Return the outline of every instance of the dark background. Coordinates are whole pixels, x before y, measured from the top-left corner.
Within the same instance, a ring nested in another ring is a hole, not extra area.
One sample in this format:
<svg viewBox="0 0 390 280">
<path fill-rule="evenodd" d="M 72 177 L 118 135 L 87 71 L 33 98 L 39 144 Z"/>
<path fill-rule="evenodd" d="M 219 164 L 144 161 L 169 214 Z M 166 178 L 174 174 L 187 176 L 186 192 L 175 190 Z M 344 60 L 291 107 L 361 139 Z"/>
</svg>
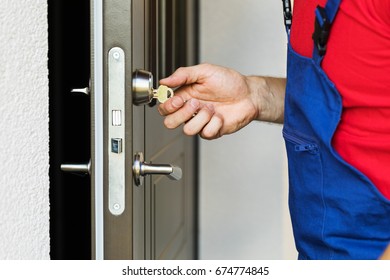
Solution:
<svg viewBox="0 0 390 280">
<path fill-rule="evenodd" d="M 50 161 L 50 235 L 51 259 L 75 259 L 79 260 L 86 259 L 91 259 L 91 216 L 90 177 L 62 172 L 59 167 L 63 163 L 87 163 L 90 159 L 90 97 L 79 93 L 71 93 L 72 88 L 83 88 L 89 86 L 90 72 L 90 7 L 89 0 L 48 0 L 49 44 L 49 75 Z"/>
</svg>

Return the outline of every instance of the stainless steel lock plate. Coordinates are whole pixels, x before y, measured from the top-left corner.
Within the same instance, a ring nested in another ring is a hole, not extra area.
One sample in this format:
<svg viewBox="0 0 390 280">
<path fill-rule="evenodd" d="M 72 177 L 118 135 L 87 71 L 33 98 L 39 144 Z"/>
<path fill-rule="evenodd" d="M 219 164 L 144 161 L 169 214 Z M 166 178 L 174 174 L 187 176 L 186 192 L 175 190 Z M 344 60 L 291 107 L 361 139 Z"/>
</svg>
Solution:
<svg viewBox="0 0 390 280">
<path fill-rule="evenodd" d="M 125 209 L 125 53 L 120 47 L 113 47 L 108 54 L 108 98 L 109 102 L 108 115 L 108 138 L 108 160 L 109 182 L 108 204 L 110 212 L 114 215 L 119 215 L 123 213 Z"/>
</svg>

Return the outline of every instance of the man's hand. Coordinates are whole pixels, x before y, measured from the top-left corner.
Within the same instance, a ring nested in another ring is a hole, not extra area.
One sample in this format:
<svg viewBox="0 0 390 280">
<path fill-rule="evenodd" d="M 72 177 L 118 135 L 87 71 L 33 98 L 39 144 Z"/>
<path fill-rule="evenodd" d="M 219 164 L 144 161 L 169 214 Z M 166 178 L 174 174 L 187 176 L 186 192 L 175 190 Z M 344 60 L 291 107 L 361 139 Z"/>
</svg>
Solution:
<svg viewBox="0 0 390 280">
<path fill-rule="evenodd" d="M 267 82 L 267 78 L 257 77 L 246 77 L 231 69 L 209 64 L 203 64 L 195 66 L 180 68 L 169 77 L 162 79 L 160 83 L 172 88 L 180 87 L 175 92 L 175 96 L 159 106 L 160 115 L 166 116 L 164 123 L 167 128 L 173 129 L 185 123 L 183 130 L 188 135 L 200 134 L 204 139 L 214 139 L 237 131 L 255 119 L 278 122 L 283 118 L 283 103 L 284 93 L 285 84 L 284 79 L 268 78 L 272 81 L 279 81 L 283 92 L 276 103 L 273 96 L 272 87 Z M 275 111 L 274 105 L 281 108 Z M 268 116 L 270 112 L 276 116 Z"/>
<path fill-rule="evenodd" d="M 380 259 L 383 260 L 390 260 L 390 243 L 387 248 L 381 256 Z"/>
</svg>

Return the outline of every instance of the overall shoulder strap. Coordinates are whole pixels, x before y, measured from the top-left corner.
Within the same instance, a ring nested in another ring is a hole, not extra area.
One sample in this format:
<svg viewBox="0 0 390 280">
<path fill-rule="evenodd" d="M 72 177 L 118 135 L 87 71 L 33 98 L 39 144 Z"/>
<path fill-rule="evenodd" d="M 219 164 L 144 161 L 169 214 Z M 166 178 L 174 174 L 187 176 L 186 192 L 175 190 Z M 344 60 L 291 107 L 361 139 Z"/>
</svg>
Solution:
<svg viewBox="0 0 390 280">
<path fill-rule="evenodd" d="M 313 57 L 317 61 L 315 62 L 321 63 L 322 59 L 326 52 L 326 47 L 329 36 L 330 30 L 335 17 L 339 9 L 340 4 L 342 0 L 328 0 L 324 8 L 318 5 L 315 11 L 315 27 L 314 32 L 312 37 L 314 42 Z"/>
<path fill-rule="evenodd" d="M 289 0 L 282 0 L 283 4 L 283 8 L 284 22 L 286 29 L 287 34 L 289 34 L 292 22 L 292 10 L 291 1 Z"/>
<path fill-rule="evenodd" d="M 334 19 L 336 15 L 340 5 L 341 1 L 342 0 L 328 0 L 326 5 L 325 8 L 325 9 L 330 21 L 333 22 Z"/>
</svg>

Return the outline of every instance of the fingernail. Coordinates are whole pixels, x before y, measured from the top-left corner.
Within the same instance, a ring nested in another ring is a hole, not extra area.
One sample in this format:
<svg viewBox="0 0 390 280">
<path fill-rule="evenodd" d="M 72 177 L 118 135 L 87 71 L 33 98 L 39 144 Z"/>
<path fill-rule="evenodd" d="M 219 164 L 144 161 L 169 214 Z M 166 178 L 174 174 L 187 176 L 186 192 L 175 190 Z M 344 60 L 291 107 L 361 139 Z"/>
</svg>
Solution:
<svg viewBox="0 0 390 280">
<path fill-rule="evenodd" d="M 193 108 L 197 109 L 199 106 L 199 101 L 196 99 L 192 99 L 190 100 L 190 104 Z"/>
<path fill-rule="evenodd" d="M 212 112 L 214 112 L 214 106 L 211 104 L 206 104 L 207 108 Z"/>
</svg>

